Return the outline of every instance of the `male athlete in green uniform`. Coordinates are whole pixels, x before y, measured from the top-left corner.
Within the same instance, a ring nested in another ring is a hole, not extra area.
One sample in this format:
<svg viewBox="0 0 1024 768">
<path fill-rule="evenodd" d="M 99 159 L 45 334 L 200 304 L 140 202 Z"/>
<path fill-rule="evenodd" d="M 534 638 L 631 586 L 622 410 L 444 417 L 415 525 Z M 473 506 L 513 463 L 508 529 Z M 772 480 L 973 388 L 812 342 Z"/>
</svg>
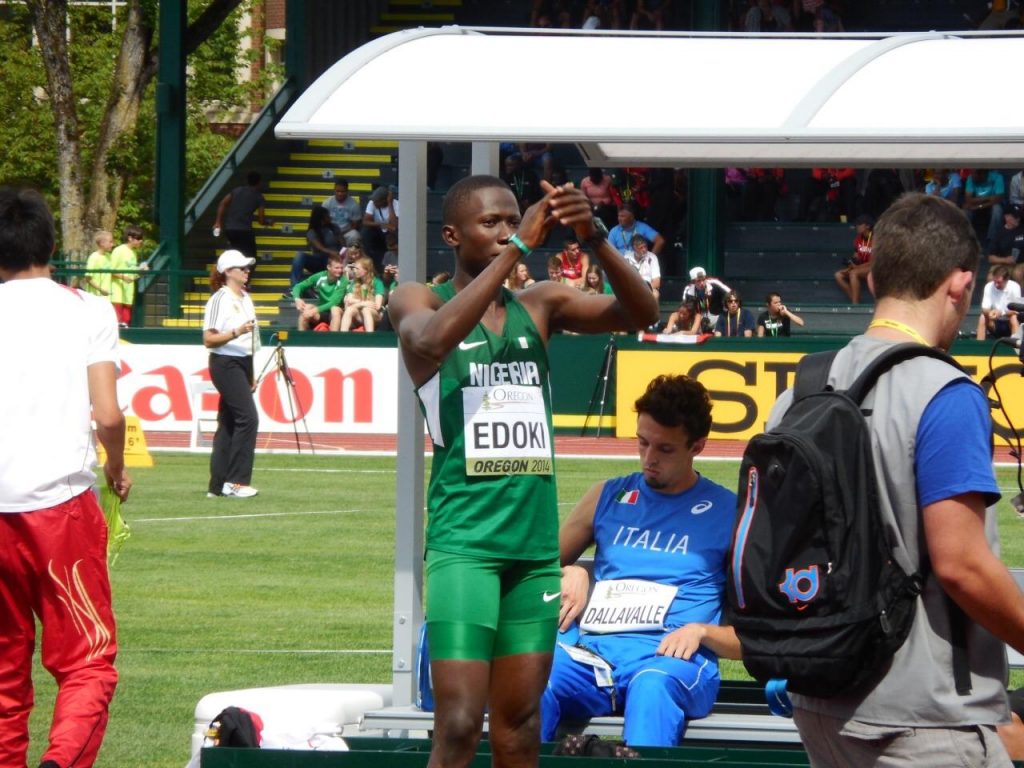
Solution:
<svg viewBox="0 0 1024 768">
<path fill-rule="evenodd" d="M 658 319 L 658 306 L 647 285 L 595 226 L 588 199 L 570 184 L 556 188 L 542 181 L 545 196 L 521 215 L 515 196 L 504 182 L 492 176 L 472 176 L 454 184 L 444 200 L 442 237 L 456 252 L 454 279 L 434 290 L 414 282 L 398 287 L 388 303 L 404 361 L 419 396 L 435 449 L 429 491 L 426 567 L 428 631 L 435 702 L 434 742 L 429 767 L 448 768 L 470 764 L 480 738 L 485 707 L 489 709 L 493 765 L 503 767 L 536 766 L 539 752 L 539 701 L 548 677 L 558 619 L 560 587 L 550 396 L 546 347 L 549 336 L 559 330 L 593 333 L 644 328 Z M 515 295 L 501 285 L 518 260 L 542 243 L 557 224 L 568 226 L 596 255 L 617 295 L 588 295 L 568 285 L 545 280 Z"/>
</svg>

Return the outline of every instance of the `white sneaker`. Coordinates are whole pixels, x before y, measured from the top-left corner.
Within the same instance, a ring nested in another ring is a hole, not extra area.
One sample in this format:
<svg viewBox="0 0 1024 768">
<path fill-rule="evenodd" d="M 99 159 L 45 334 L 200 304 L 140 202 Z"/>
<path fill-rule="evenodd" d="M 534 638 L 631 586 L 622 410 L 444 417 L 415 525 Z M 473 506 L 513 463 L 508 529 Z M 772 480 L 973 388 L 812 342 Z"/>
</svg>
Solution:
<svg viewBox="0 0 1024 768">
<path fill-rule="evenodd" d="M 225 483 L 222 490 L 222 495 L 227 497 L 248 498 L 258 495 L 258 490 L 250 486 L 230 483 Z"/>
<path fill-rule="evenodd" d="M 216 494 L 212 492 L 207 492 L 206 497 L 207 498 L 219 498 L 221 494 Z"/>
</svg>

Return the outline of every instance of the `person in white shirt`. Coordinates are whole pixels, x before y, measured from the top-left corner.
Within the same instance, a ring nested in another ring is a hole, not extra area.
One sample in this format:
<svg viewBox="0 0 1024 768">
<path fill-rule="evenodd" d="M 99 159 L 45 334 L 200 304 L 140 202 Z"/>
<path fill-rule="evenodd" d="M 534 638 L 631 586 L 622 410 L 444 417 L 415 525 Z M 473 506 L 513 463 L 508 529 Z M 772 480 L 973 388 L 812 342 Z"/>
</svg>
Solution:
<svg viewBox="0 0 1024 768">
<path fill-rule="evenodd" d="M 105 484 L 122 501 L 126 501 L 132 484 L 124 465 L 125 420 L 117 399 L 118 333 L 113 307 L 107 302 L 53 282 L 49 264 L 55 245 L 54 219 L 43 197 L 33 190 L 0 187 L 0 328 L 4 338 L 5 363 L 0 374 L 0 533 L 0 766 L 26 766 L 32 704 L 32 671 L 37 619 L 42 628 L 41 663 L 57 680 L 58 689 L 48 745 L 40 751 L 40 767 L 93 766 L 103 739 L 116 682 L 116 632 L 106 558 L 107 527 L 94 491 L 96 455 L 92 425 L 106 452 Z"/>
<path fill-rule="evenodd" d="M 251 484 L 258 425 L 258 413 L 253 400 L 253 356 L 259 345 L 254 305 L 244 289 L 254 261 L 236 249 L 221 253 L 210 279 L 211 287 L 215 292 L 206 304 L 203 323 L 203 344 L 210 351 L 209 366 L 211 380 L 219 394 L 218 425 L 214 438 L 210 464 L 210 477 L 207 496 L 252 497 L 259 493 Z"/>
<path fill-rule="evenodd" d="M 1021 286 L 1009 277 L 1009 269 L 1002 265 L 996 265 L 990 272 L 990 280 L 984 288 L 976 334 L 977 340 L 984 340 L 988 337 L 1000 338 L 1016 336 L 1020 327 L 1017 312 L 1008 309 L 1008 304 L 1021 301 Z"/>
<path fill-rule="evenodd" d="M 660 264 L 657 256 L 649 250 L 648 242 L 643 235 L 635 235 L 632 240 L 632 249 L 626 252 L 625 257 L 628 262 L 637 269 L 644 281 L 649 285 L 656 301 L 660 296 L 661 279 Z"/>
</svg>

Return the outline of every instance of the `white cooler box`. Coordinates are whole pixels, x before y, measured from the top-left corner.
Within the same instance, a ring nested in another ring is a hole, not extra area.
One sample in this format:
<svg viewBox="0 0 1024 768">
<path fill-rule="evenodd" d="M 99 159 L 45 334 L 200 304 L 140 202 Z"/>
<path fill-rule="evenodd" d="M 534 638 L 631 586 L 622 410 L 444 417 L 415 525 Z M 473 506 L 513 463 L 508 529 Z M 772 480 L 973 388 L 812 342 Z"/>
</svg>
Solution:
<svg viewBox="0 0 1024 768">
<path fill-rule="evenodd" d="M 202 747 L 205 734 L 210 723 L 225 707 L 234 706 L 254 712 L 262 718 L 265 730 L 278 732 L 312 730 L 343 735 L 347 726 L 356 726 L 365 712 L 390 706 L 392 702 L 392 684 L 296 684 L 290 685 L 217 692 L 206 694 L 195 707 L 195 723 L 190 747 L 193 755 Z"/>
</svg>

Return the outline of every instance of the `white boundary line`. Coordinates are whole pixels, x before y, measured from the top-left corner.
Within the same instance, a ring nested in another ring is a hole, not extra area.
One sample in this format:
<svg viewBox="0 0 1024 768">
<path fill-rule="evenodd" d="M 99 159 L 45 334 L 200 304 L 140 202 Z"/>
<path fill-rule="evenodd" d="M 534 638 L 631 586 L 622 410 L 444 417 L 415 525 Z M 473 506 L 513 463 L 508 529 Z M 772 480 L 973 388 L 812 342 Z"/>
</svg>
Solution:
<svg viewBox="0 0 1024 768">
<path fill-rule="evenodd" d="M 339 509 L 337 510 L 326 510 L 295 512 L 244 513 L 225 515 L 211 515 L 189 516 L 158 518 L 145 518 L 131 519 L 129 524 L 134 525 L 140 523 L 185 522 L 220 520 L 236 520 L 259 518 L 323 515 L 343 514 L 361 511 L 354 509 Z"/>
</svg>

